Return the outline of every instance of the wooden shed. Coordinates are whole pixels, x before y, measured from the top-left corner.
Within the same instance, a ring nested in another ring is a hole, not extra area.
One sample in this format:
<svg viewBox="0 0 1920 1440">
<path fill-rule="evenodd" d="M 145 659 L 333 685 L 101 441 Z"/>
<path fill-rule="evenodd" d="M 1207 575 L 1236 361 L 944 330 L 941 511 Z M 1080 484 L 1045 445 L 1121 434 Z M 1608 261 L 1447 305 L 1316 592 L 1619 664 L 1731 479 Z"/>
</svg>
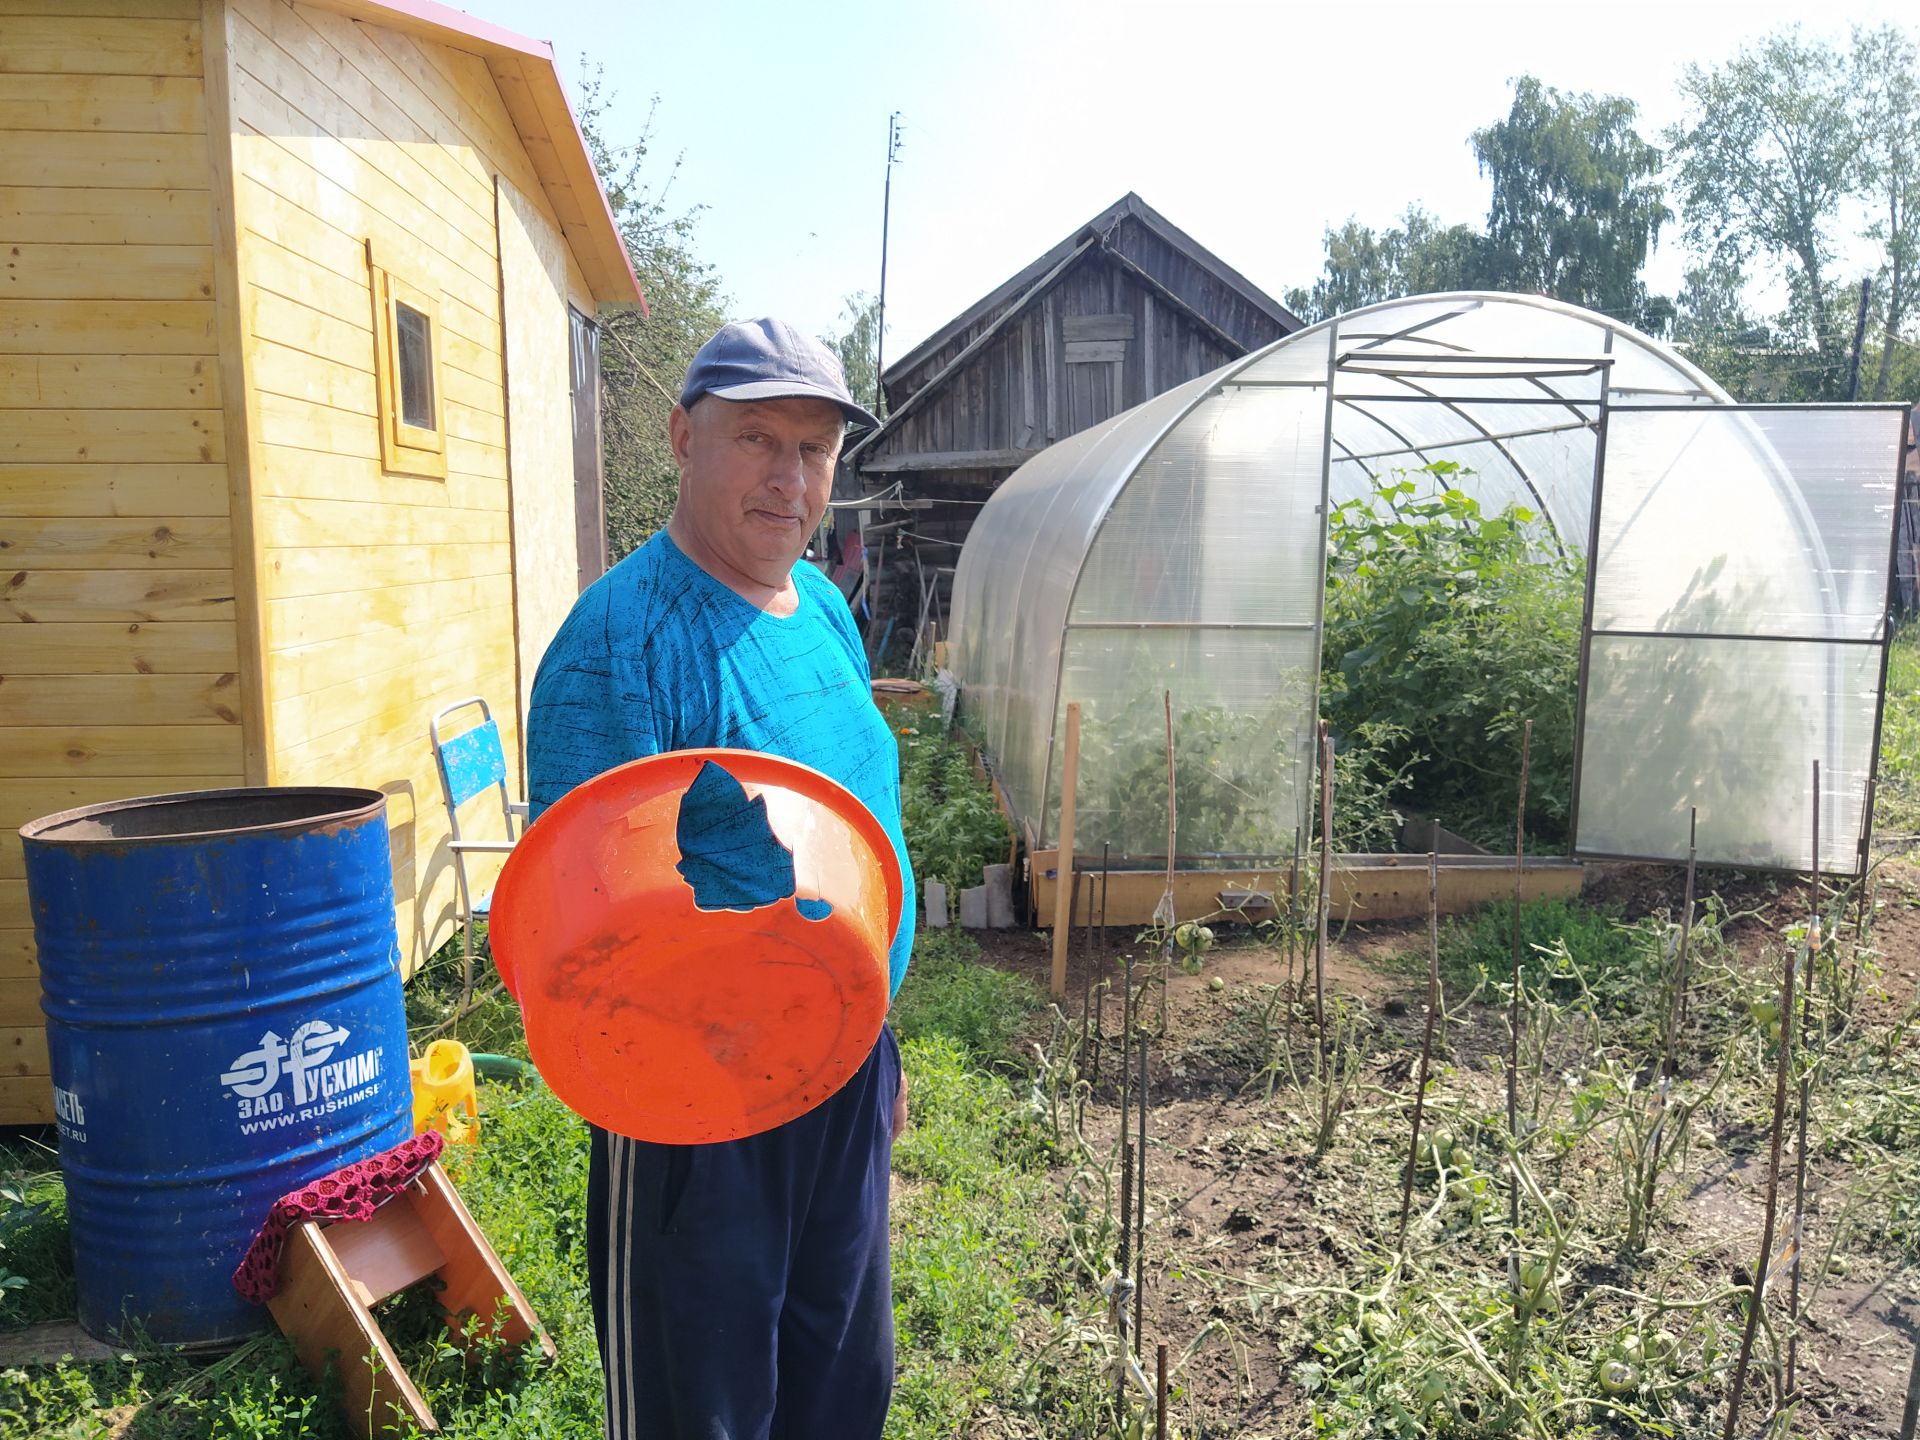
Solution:
<svg viewBox="0 0 1920 1440">
<path fill-rule="evenodd" d="M 885 423 L 849 450 L 839 500 L 883 495 L 911 505 L 906 521 L 868 511 L 867 554 L 876 621 L 892 616 L 910 624 L 919 611 L 916 584 L 932 585 L 935 572 L 952 564 L 981 504 L 1016 468 L 1050 445 L 1303 327 L 1300 319 L 1163 217 L 1136 194 L 1128 193 L 888 367 L 881 379 L 888 410 Z"/>
<path fill-rule="evenodd" d="M 523 697 L 541 652 L 581 586 L 602 570 L 596 307 L 640 301 L 634 275 L 562 88 L 551 49 L 424 0 L 0 0 L 0 1125 L 52 1118 L 18 825 L 48 812 L 143 793 L 261 784 L 365 785 L 388 793 L 399 930 L 411 966 L 453 931 L 446 817 L 426 731 L 434 710 L 470 693 L 489 698 L 517 763 Z"/>
</svg>

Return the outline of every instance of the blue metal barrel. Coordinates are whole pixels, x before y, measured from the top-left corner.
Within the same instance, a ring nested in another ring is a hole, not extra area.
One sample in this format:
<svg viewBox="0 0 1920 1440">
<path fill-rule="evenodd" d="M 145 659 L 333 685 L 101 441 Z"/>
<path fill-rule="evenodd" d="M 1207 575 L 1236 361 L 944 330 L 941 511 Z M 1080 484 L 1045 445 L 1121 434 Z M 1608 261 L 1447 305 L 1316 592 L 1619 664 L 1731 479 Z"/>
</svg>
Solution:
<svg viewBox="0 0 1920 1440">
<path fill-rule="evenodd" d="M 220 1348 L 266 1326 L 267 1313 L 236 1295 L 230 1276 L 275 1199 L 309 1181 L 411 1135 L 410 1082 L 384 795 L 358 789 L 270 788 L 163 795 L 87 807 L 39 819 L 21 830 L 39 961 L 82 1326 L 98 1337 Z"/>
</svg>

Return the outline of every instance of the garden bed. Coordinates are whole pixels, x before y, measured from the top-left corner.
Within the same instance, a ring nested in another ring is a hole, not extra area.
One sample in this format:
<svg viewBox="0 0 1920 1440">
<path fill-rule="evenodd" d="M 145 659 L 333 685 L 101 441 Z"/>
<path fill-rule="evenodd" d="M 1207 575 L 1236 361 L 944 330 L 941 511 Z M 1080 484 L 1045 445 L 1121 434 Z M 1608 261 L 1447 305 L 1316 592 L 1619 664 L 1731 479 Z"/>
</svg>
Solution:
<svg viewBox="0 0 1920 1440">
<path fill-rule="evenodd" d="M 1513 1326 L 1502 1149 L 1506 1031 L 1504 929 L 1497 917 L 1453 925 L 1443 948 L 1449 1009 L 1425 1121 L 1464 1138 L 1469 1196 L 1451 1201 L 1430 1164 L 1416 1177 L 1405 1262 L 1393 1261 L 1415 1067 L 1424 1016 L 1425 924 L 1352 926 L 1329 955 L 1327 981 L 1344 1046 L 1344 1112 L 1321 1155 L 1308 1006 L 1292 1008 L 1301 961 L 1267 945 L 1220 947 L 1167 980 L 1165 1035 L 1151 1038 L 1144 1337 L 1171 1346 L 1178 1434 L 1192 1436 L 1718 1434 L 1760 1237 L 1775 1067 L 1760 1011 L 1806 908 L 1805 886 L 1760 879 L 1728 886 L 1692 935 L 1695 987 L 1675 1095 L 1699 1099 L 1678 1157 L 1662 1169 L 1645 1238 L 1630 1248 L 1623 1180 L 1651 1119 L 1668 917 L 1679 911 L 1680 874 L 1655 867 L 1620 867 L 1599 881 L 1599 900 L 1542 916 L 1575 954 L 1571 969 L 1535 964 L 1527 1033 L 1539 1042 L 1517 1088 L 1540 1127 L 1522 1153 L 1561 1213 L 1552 1305 L 1530 1318 L 1514 1380 L 1504 1379 Z M 1776 1279 L 1743 1402 L 1742 1434 L 1889 1436 L 1897 1429 L 1920 1309 L 1920 1047 L 1914 1039 L 1920 948 L 1920 871 L 1895 865 L 1882 873 L 1869 949 L 1855 957 L 1848 923 L 1822 980 L 1840 985 L 1812 1108 L 1798 1405 L 1769 1431 L 1774 1345 L 1786 1343 L 1784 1274 Z M 1076 936 L 1065 1014 L 1045 1040 L 1041 1090 L 1060 1116 L 1060 1243 L 1112 1264 L 1117 1161 L 1118 984 L 1105 1006 L 1106 1050 L 1097 1082 L 1079 1016 L 1090 987 L 1118 976 L 1131 949 L 1149 1031 L 1161 1027 L 1149 951 L 1129 932 L 1098 953 Z M 1044 985 L 1048 951 L 1042 935 L 986 937 L 988 961 Z M 1669 1334 L 1673 1358 L 1641 1357 L 1631 1386 L 1610 1392 L 1600 1374 L 1626 1340 L 1659 1351 Z M 1554 1254 L 1553 1226 L 1524 1206 L 1519 1248 L 1542 1262 Z M 1035 1421 L 1034 1435 L 1111 1433 Z M 1791 1225 L 1791 1137 L 1779 1233 Z M 1099 1305 L 1088 1324 L 1109 1337 Z"/>
</svg>

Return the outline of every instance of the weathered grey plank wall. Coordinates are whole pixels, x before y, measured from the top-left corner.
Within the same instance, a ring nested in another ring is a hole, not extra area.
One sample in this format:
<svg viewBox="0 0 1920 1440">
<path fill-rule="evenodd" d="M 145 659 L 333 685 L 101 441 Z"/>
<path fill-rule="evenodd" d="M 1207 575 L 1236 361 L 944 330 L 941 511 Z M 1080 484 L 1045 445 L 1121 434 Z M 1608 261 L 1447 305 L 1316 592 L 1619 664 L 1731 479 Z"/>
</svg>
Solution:
<svg viewBox="0 0 1920 1440">
<path fill-rule="evenodd" d="M 883 380 L 891 417 L 882 429 L 851 451 L 847 460 L 863 494 L 876 495 L 898 484 L 904 498 L 935 503 L 891 519 L 905 537 L 885 539 L 890 563 L 912 573 L 912 560 L 899 546 L 918 545 L 923 569 L 952 565 L 981 505 L 1014 470 L 1044 448 L 1292 332 L 1301 322 L 1130 194 L 910 353 Z M 882 601 L 900 633 L 911 634 L 918 617 L 918 596 L 896 583 Z"/>
</svg>

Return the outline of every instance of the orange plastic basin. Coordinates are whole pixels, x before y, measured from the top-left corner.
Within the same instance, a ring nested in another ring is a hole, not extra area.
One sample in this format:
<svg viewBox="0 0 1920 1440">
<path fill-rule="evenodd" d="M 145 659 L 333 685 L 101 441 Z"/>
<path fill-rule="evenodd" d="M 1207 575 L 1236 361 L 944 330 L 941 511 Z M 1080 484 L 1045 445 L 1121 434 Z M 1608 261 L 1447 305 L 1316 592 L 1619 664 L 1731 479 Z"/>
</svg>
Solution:
<svg viewBox="0 0 1920 1440">
<path fill-rule="evenodd" d="M 904 903 L 899 862 L 885 830 L 856 797 L 828 777 L 796 763 L 754 752 L 716 749 L 675 752 L 634 761 L 578 787 L 554 804 L 514 847 L 495 887 L 489 929 L 496 965 L 522 1007 L 532 1061 L 553 1091 L 583 1118 L 619 1134 L 660 1143 L 707 1143 L 759 1133 L 813 1109 L 854 1075 L 876 1041 L 889 1002 L 889 949 Z M 709 761 L 737 782 L 746 802 L 761 801 L 774 845 L 792 854 L 792 894 L 749 908 L 701 908 L 680 841 L 682 803 Z"/>
</svg>

